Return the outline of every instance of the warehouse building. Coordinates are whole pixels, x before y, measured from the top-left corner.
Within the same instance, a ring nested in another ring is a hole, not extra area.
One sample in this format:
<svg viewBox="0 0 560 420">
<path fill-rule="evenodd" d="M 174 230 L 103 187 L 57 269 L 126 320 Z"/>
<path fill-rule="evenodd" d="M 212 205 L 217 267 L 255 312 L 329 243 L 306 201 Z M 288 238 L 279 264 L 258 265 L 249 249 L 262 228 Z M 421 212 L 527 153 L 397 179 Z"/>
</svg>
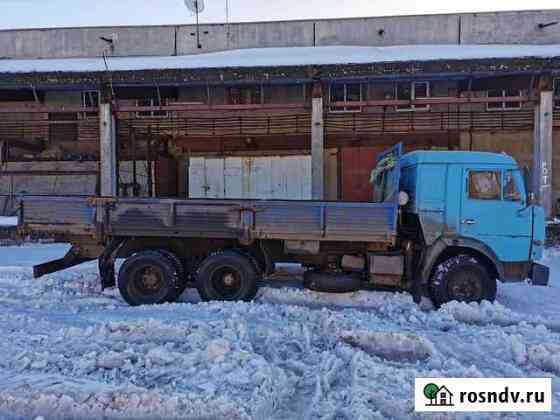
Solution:
<svg viewBox="0 0 560 420">
<path fill-rule="evenodd" d="M 79 28 L 0 31 L 0 195 L 0 213 L 10 213 L 18 194 L 89 194 L 172 197 L 316 199 L 366 201 L 372 197 L 370 175 L 378 154 L 391 145 L 402 141 L 407 151 L 418 149 L 479 150 L 505 152 L 514 156 L 521 164 L 533 168 L 533 184 L 550 217 L 555 214 L 560 191 L 560 178 L 555 171 L 560 155 L 556 148 L 560 133 L 560 11 L 514 12 L 211 25 L 200 26 L 201 48 L 197 46 L 194 26 Z"/>
</svg>

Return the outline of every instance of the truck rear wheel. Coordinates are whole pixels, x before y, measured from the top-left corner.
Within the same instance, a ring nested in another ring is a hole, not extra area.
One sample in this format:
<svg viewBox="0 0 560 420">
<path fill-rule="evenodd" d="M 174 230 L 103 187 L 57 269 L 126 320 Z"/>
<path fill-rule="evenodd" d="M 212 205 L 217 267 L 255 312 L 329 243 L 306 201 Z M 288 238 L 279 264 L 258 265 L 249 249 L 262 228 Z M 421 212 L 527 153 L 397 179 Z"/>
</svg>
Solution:
<svg viewBox="0 0 560 420">
<path fill-rule="evenodd" d="M 176 292 L 179 282 L 179 274 L 174 264 L 168 258 L 158 251 L 143 251 L 133 255 L 126 260 L 119 271 L 118 281 L 118 285 L 121 295 L 126 302 L 132 306 L 159 304 L 167 302 Z"/>
<path fill-rule="evenodd" d="M 483 300 L 494 301 L 496 296 L 497 288 L 496 279 L 492 279 L 486 269 L 476 258 L 466 255 L 461 255 L 448 259 L 437 266 L 430 282 L 430 292 L 433 303 L 438 307 L 445 303 L 455 300 L 462 302 L 480 302 Z"/>
<path fill-rule="evenodd" d="M 259 276 L 259 272 L 254 262 L 248 257 L 240 253 L 233 251 L 225 251 L 208 256 L 200 265 L 196 273 L 196 280 L 197 288 L 202 299 L 206 301 L 216 300 L 223 301 L 251 301 L 255 296 L 257 292 L 257 283 Z"/>
<path fill-rule="evenodd" d="M 174 266 L 177 272 L 177 282 L 174 289 L 173 289 L 168 297 L 167 301 L 171 302 L 175 302 L 182 294 L 185 290 L 187 285 L 187 275 L 183 264 L 179 258 L 173 253 L 167 250 L 161 249 L 156 251 L 169 260 Z"/>
</svg>

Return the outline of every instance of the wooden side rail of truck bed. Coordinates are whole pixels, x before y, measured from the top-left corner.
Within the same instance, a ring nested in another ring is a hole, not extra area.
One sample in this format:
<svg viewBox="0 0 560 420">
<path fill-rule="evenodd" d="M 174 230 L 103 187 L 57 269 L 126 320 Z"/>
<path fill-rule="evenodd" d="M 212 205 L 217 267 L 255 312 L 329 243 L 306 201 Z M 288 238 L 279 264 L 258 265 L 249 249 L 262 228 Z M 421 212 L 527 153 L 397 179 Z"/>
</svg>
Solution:
<svg viewBox="0 0 560 420">
<path fill-rule="evenodd" d="M 103 236 L 132 237 L 165 237 L 237 239 L 245 244 L 257 239 L 270 239 L 300 241 L 335 241 L 392 243 L 396 237 L 397 219 L 397 206 L 391 203 L 364 203 L 309 201 L 245 200 L 201 200 L 81 197 L 37 196 L 23 196 L 19 202 L 19 227 L 24 232 L 49 232 L 54 235 L 83 236 L 95 235 L 101 240 Z"/>
</svg>

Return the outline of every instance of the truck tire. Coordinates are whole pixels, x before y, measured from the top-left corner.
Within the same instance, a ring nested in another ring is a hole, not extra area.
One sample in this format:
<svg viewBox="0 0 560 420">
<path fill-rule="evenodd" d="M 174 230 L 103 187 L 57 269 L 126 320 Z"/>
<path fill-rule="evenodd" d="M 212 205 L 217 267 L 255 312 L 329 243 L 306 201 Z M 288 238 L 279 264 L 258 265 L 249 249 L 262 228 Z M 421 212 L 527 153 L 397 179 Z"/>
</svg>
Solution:
<svg viewBox="0 0 560 420">
<path fill-rule="evenodd" d="M 168 258 L 158 251 L 141 251 L 127 258 L 120 269 L 118 279 L 118 285 L 121 295 L 126 302 L 132 306 L 160 304 L 168 302 L 170 297 L 176 292 L 177 286 L 180 282 L 178 272 L 175 266 Z"/>
<path fill-rule="evenodd" d="M 304 274 L 304 287 L 314 291 L 330 293 L 347 293 L 357 291 L 361 289 L 361 278 L 360 274 L 354 273 L 333 273 L 313 271 L 306 271 Z"/>
<path fill-rule="evenodd" d="M 187 286 L 187 277 L 185 269 L 183 264 L 179 258 L 175 254 L 170 251 L 163 249 L 159 249 L 156 251 L 166 258 L 172 263 L 175 268 L 177 272 L 178 281 L 168 297 L 167 302 L 175 302 L 182 295 L 185 290 Z"/>
<path fill-rule="evenodd" d="M 204 301 L 210 301 L 214 300 L 223 301 L 250 301 L 255 297 L 258 288 L 257 283 L 259 279 L 259 272 L 253 261 L 248 257 L 233 250 L 212 254 L 203 261 L 198 268 L 196 274 L 196 282 L 197 288 L 201 297 Z"/>
<path fill-rule="evenodd" d="M 497 283 L 496 279 L 492 279 L 485 267 L 474 257 L 467 255 L 461 255 L 450 258 L 437 266 L 431 279 L 429 287 L 431 298 L 435 306 L 439 308 L 443 304 L 455 300 L 462 302 L 480 302 L 483 300 L 494 301 L 496 296 L 497 288 Z"/>
</svg>

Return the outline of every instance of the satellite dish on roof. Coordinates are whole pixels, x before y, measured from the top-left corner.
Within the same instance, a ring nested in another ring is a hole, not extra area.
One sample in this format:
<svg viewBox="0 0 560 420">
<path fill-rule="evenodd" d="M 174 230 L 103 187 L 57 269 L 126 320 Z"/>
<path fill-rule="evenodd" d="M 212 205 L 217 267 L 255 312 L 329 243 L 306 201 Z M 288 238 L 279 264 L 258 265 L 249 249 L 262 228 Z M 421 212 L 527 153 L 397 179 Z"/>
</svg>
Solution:
<svg viewBox="0 0 560 420">
<path fill-rule="evenodd" d="M 191 11 L 195 13 L 200 13 L 204 10 L 205 6 L 204 0 L 184 0 L 184 2 L 187 8 Z"/>
<path fill-rule="evenodd" d="M 196 17 L 196 36 L 197 48 L 200 49 L 202 48 L 200 41 L 199 15 L 204 9 L 205 5 L 204 0 L 184 0 L 185 5 L 190 11 L 195 13 Z"/>
</svg>

